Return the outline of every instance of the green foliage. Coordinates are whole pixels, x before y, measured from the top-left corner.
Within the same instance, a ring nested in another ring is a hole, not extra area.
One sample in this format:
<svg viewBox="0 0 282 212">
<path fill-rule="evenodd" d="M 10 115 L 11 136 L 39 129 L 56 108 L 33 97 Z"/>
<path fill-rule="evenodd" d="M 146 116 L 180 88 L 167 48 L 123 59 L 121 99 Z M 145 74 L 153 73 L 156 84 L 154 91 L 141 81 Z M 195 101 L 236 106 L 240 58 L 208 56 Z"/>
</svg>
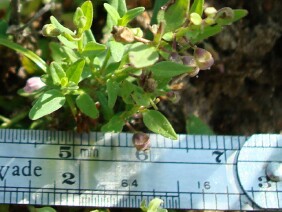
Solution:
<svg viewBox="0 0 282 212">
<path fill-rule="evenodd" d="M 180 75 L 185 73 L 189 73 L 194 70 L 192 68 L 185 65 L 169 61 L 164 61 L 162 62 L 157 63 L 150 67 L 150 69 L 157 78 L 167 78 L 171 79 L 172 77 Z"/>
<path fill-rule="evenodd" d="M 248 13 L 244 10 L 233 10 L 229 8 L 223 8 L 217 11 L 213 8 L 205 10 L 204 5 L 204 0 L 182 0 L 170 1 L 164 0 L 156 1 L 156 8 L 160 11 L 154 10 L 154 16 L 158 18 L 158 23 L 150 28 L 153 36 L 150 40 L 143 37 L 143 30 L 137 27 L 132 28 L 130 23 L 145 10 L 142 6 L 127 10 L 125 0 L 110 0 L 103 5 L 108 14 L 105 32 L 111 32 L 104 43 L 97 42 L 91 30 L 93 19 L 93 2 L 89 0 L 82 3 L 74 12 L 72 21 L 75 29 L 70 29 L 63 25 L 62 21 L 53 16 L 50 17 L 50 22 L 43 27 L 42 32 L 44 36 L 53 38 L 49 45 L 51 51 L 51 60 L 47 63 L 33 52 L 9 40 L 4 32 L 7 28 L 7 22 L 0 21 L 0 44 L 13 49 L 32 61 L 44 72 L 40 86 L 36 85 L 26 90 L 25 96 L 34 97 L 36 100 L 29 113 L 30 119 L 35 120 L 39 119 L 63 108 L 67 115 L 71 112 L 75 121 L 77 121 L 77 129 L 83 128 L 80 123 L 92 129 L 110 132 L 120 132 L 126 124 L 131 129 L 130 122 L 136 114 L 142 115 L 145 126 L 151 131 L 172 139 L 177 139 L 177 135 L 169 122 L 157 107 L 158 102 L 168 98 L 176 81 L 184 76 L 192 76 L 201 69 L 209 69 L 214 60 L 209 52 L 202 50 L 198 54 L 205 52 L 209 57 L 209 61 L 205 61 L 206 56 L 196 55 L 197 44 L 207 38 L 220 32 L 224 26 L 240 19 Z M 160 203 L 158 199 L 149 204 L 150 211 L 156 211 Z M 208 64 L 204 67 L 199 65 L 198 57 L 201 57 L 201 64 Z M 189 122 L 191 130 L 193 129 L 192 122 Z M 59 43 L 53 41 L 57 38 Z"/>
<path fill-rule="evenodd" d="M 120 26 L 125 26 L 131 21 L 143 12 L 146 9 L 143 7 L 138 7 L 127 11 L 118 21 Z"/>
<path fill-rule="evenodd" d="M 194 1 L 189 12 L 191 16 L 192 13 L 196 13 L 200 16 L 202 16 L 204 4 L 204 0 L 194 0 Z"/>
<path fill-rule="evenodd" d="M 190 134 L 193 134 L 198 135 L 196 134 L 203 135 L 213 135 L 214 133 L 210 127 L 201 120 L 201 119 L 194 115 L 191 115 L 187 118 L 186 123 L 186 132 Z"/>
<path fill-rule="evenodd" d="M 76 99 L 76 104 L 77 106 L 81 111 L 82 112 L 88 116 L 94 119 L 96 119 L 99 115 L 99 111 L 98 111 L 94 102 L 90 96 L 86 93 L 82 93 L 84 94 L 80 94 Z"/>
<path fill-rule="evenodd" d="M 28 208 L 29 212 L 56 212 L 56 210 L 51 207 L 40 207 L 42 208 L 31 206 L 29 204 Z"/>
<path fill-rule="evenodd" d="M 143 121 L 147 128 L 156 133 L 172 139 L 177 139 L 177 136 L 168 120 L 167 120 L 163 114 L 158 111 L 152 110 L 146 110 L 148 111 L 143 112 Z"/>
<path fill-rule="evenodd" d="M 0 207 L 0 211 L 3 212 L 9 212 L 9 205 L 7 205 L 1 204 Z"/>
<path fill-rule="evenodd" d="M 164 22 L 166 26 L 165 29 L 166 32 L 174 31 L 183 25 L 186 20 L 186 19 L 188 16 L 190 1 L 191 0 L 176 0 L 173 4 L 169 4 L 164 10 L 161 10 L 158 16 L 158 22 Z"/>
<path fill-rule="evenodd" d="M 30 119 L 34 120 L 38 119 L 55 111 L 62 107 L 64 105 L 65 101 L 66 100 L 64 96 L 59 90 L 53 89 L 51 90 L 49 90 L 44 93 L 38 98 L 36 102 L 31 109 L 29 115 Z"/>
<path fill-rule="evenodd" d="M 0 38 L 0 45 L 3 45 L 16 51 L 19 53 L 20 53 L 27 57 L 31 60 L 39 67 L 45 72 L 46 72 L 47 66 L 44 60 L 41 59 L 41 58 L 31 51 L 17 44 L 10 41 L 10 40 L 2 38 Z"/>
<path fill-rule="evenodd" d="M 113 24 L 113 25 L 117 25 L 118 21 L 120 18 L 120 16 L 118 12 L 114 7 L 107 3 L 104 3 L 104 7 L 108 13 L 112 20 Z"/>
<path fill-rule="evenodd" d="M 141 203 L 141 206 L 140 207 L 143 212 L 167 212 L 167 210 L 162 208 L 161 209 L 161 205 L 163 202 L 164 201 L 158 198 L 153 198 L 155 199 L 152 199 L 149 203 L 147 207 L 146 202 L 144 199 Z"/>
<path fill-rule="evenodd" d="M 159 58 L 158 53 L 155 47 L 152 47 L 147 45 L 140 42 L 137 42 L 131 46 L 129 53 L 129 58 L 130 64 L 136 68 L 142 68 L 150 66 L 154 64 L 158 59 Z"/>
</svg>

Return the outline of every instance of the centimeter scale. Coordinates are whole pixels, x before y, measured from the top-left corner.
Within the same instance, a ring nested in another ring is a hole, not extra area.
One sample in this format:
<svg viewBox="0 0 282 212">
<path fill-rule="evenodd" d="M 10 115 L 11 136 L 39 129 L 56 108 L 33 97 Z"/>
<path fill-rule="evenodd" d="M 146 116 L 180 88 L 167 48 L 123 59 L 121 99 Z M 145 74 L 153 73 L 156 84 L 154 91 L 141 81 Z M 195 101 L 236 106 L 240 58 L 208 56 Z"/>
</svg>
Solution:
<svg viewBox="0 0 282 212">
<path fill-rule="evenodd" d="M 71 132 L 24 130 L 5 129 L 0 131 L 0 203 L 9 204 L 56 205 L 81 206 L 108 207 L 124 207 L 139 208 L 142 200 L 151 201 L 155 196 L 164 200 L 163 208 L 196 209 L 236 210 L 282 209 L 282 169 L 279 164 L 282 160 L 282 135 L 267 134 L 248 137 L 238 136 L 229 136 L 179 135 L 179 140 L 174 141 L 155 134 L 150 134 L 151 147 L 149 151 L 137 151 L 131 142 L 132 134 L 124 133 L 115 134 L 111 133 L 100 133 L 78 134 Z"/>
</svg>

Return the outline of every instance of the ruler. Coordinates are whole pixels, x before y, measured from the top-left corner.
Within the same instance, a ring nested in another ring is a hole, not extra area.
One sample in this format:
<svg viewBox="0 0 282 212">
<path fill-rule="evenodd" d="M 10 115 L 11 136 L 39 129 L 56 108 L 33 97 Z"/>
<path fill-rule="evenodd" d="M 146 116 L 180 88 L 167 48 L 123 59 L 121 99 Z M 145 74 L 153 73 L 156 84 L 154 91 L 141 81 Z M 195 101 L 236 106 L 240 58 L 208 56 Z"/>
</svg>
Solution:
<svg viewBox="0 0 282 212">
<path fill-rule="evenodd" d="M 269 134 L 265 135 L 255 135 L 250 137 L 234 136 L 179 135 L 179 140 L 174 141 L 155 134 L 150 134 L 151 146 L 150 151 L 137 151 L 131 142 L 132 134 L 126 133 L 98 133 L 78 134 L 71 132 L 27 130 L 3 129 L 0 134 L 0 203 L 9 204 L 56 205 L 81 206 L 108 207 L 124 207 L 139 208 L 142 200 L 149 201 L 155 197 L 160 197 L 164 201 L 163 208 L 184 209 L 244 210 L 277 209 L 282 208 L 282 183 L 271 180 L 265 170 L 269 164 L 282 162 L 282 135 Z"/>
</svg>

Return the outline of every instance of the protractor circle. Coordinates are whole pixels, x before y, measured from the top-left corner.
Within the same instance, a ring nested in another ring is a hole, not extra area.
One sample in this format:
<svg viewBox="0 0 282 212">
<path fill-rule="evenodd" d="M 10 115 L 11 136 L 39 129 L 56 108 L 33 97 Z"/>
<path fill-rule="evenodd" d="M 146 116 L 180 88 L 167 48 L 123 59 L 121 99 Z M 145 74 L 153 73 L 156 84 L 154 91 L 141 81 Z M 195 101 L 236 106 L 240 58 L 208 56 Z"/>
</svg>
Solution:
<svg viewBox="0 0 282 212">
<path fill-rule="evenodd" d="M 262 135 L 254 135 L 249 138 L 244 144 L 242 148 L 239 153 L 237 161 L 237 172 L 240 184 L 242 188 L 246 194 L 258 207 L 268 209 L 277 209 L 282 208 L 282 180 L 282 157 L 282 136 L 273 134 Z"/>
</svg>

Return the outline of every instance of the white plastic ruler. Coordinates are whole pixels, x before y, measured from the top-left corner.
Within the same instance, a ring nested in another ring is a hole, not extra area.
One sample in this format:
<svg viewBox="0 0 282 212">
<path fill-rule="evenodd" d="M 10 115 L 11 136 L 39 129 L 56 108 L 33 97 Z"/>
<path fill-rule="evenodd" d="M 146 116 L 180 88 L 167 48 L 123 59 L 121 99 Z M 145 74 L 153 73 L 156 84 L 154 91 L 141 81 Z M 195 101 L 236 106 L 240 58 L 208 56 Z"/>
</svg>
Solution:
<svg viewBox="0 0 282 212">
<path fill-rule="evenodd" d="M 11 204 L 56 205 L 107 207 L 125 207 L 138 208 L 143 199 L 148 201 L 154 197 L 158 197 L 164 200 L 163 208 L 234 210 L 282 209 L 282 182 L 275 182 L 269 179 L 265 170 L 268 164 L 274 162 L 278 163 L 282 162 L 282 135 L 269 134 L 265 135 L 255 135 L 249 138 L 241 136 L 207 136 L 179 135 L 179 141 L 174 141 L 155 134 L 150 134 L 151 150 L 147 152 L 137 152 L 132 143 L 132 134 L 122 133 L 118 134 L 106 133 L 100 133 L 78 134 L 70 132 L 23 130 L 4 129 L 0 131 L 0 203 Z"/>
</svg>

